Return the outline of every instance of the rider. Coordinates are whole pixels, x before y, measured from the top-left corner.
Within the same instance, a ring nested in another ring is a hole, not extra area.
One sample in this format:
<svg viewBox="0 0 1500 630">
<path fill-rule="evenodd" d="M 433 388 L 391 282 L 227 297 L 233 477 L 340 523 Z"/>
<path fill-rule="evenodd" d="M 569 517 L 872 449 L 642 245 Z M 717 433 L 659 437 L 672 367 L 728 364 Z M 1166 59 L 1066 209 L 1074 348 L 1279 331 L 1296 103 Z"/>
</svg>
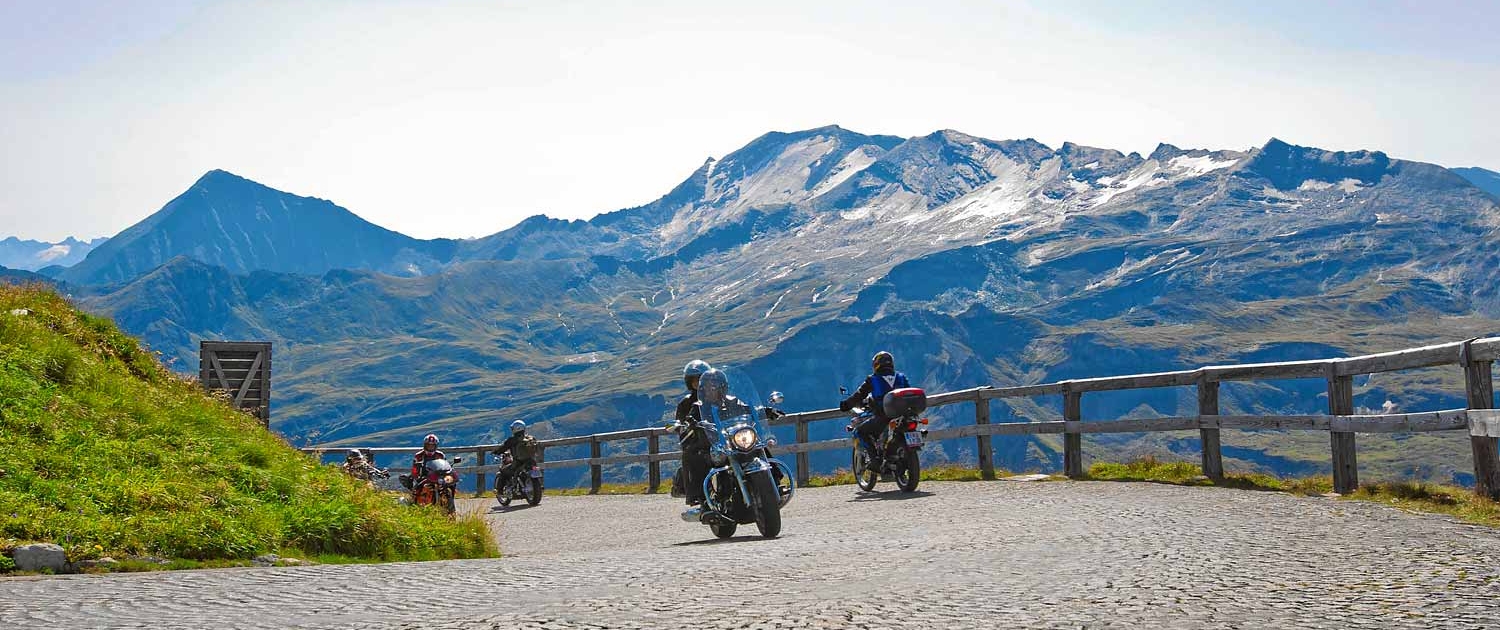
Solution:
<svg viewBox="0 0 1500 630">
<path fill-rule="evenodd" d="M 895 371 L 894 357 L 889 351 L 879 351 L 872 357 L 872 372 L 855 392 L 840 403 L 840 410 L 847 412 L 865 402 L 866 397 L 871 398 L 867 409 L 872 412 L 872 417 L 859 425 L 855 432 L 866 451 L 871 468 L 879 470 L 881 454 L 876 446 L 889 421 L 883 408 L 883 399 L 885 394 L 895 389 L 911 387 L 907 378 L 903 373 Z"/>
<path fill-rule="evenodd" d="M 422 450 L 418 451 L 414 456 L 411 472 L 411 478 L 414 484 L 420 480 L 427 461 L 447 458 L 442 451 L 438 450 L 439 440 L 435 434 L 429 434 L 424 437 Z"/>
<path fill-rule="evenodd" d="M 675 418 L 678 423 L 688 427 L 680 440 L 681 462 L 686 503 L 690 506 L 700 505 L 703 499 L 702 482 L 709 468 L 708 451 L 709 445 L 702 432 L 697 430 L 698 410 L 695 404 L 698 400 L 698 388 L 701 376 L 712 369 L 709 364 L 701 360 L 692 360 L 684 367 L 683 378 L 688 392 L 679 402 L 676 409 Z"/>
<path fill-rule="evenodd" d="M 370 480 L 372 466 L 366 461 L 362 452 L 357 449 L 351 449 L 346 454 L 346 460 L 343 465 L 343 470 L 348 474 L 358 479 Z"/>
<path fill-rule="evenodd" d="M 521 420 L 516 420 L 510 424 L 511 436 L 497 448 L 492 453 L 498 457 L 509 451 L 512 455 L 513 459 L 509 465 L 501 469 L 498 474 L 497 487 L 503 489 L 513 476 L 520 471 L 528 470 L 535 465 L 536 449 L 536 439 L 526 433 L 526 424 Z"/>
</svg>

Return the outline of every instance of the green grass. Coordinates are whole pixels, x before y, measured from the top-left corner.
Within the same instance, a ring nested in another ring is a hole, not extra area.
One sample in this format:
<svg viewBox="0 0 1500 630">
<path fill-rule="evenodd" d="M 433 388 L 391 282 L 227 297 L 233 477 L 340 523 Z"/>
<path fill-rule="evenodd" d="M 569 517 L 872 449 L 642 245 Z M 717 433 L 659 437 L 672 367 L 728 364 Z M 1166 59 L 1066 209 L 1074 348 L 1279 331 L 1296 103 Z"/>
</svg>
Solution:
<svg viewBox="0 0 1500 630">
<path fill-rule="evenodd" d="M 624 495 L 647 494 L 648 487 L 647 483 L 624 484 L 614 483 L 601 484 L 600 492 L 592 493 L 588 487 L 564 488 L 559 489 L 549 488 L 544 488 L 544 495 L 565 496 L 614 495 Z M 665 479 L 659 492 L 666 495 L 670 487 L 670 479 Z"/>
<path fill-rule="evenodd" d="M 47 288 L 0 286 L 0 446 L 0 549 L 39 540 L 64 546 L 72 562 L 109 555 L 118 559 L 146 556 L 167 557 L 182 566 L 236 564 L 263 553 L 324 560 L 415 560 L 495 556 L 498 552 L 485 523 L 477 515 L 450 521 L 435 510 L 406 507 L 297 452 L 249 417 L 165 369 L 154 356 L 106 320 L 79 312 Z M 147 563 L 126 564 L 126 570 L 164 566 Z"/>
<path fill-rule="evenodd" d="M 922 469 L 921 479 L 925 481 L 978 481 L 983 479 L 981 472 L 977 468 L 958 465 L 941 465 Z M 852 471 L 840 470 L 830 475 L 812 476 L 804 487 L 821 487 L 847 485 L 856 483 Z M 1009 475 L 1007 471 L 996 470 L 996 476 L 1001 477 Z"/>
</svg>

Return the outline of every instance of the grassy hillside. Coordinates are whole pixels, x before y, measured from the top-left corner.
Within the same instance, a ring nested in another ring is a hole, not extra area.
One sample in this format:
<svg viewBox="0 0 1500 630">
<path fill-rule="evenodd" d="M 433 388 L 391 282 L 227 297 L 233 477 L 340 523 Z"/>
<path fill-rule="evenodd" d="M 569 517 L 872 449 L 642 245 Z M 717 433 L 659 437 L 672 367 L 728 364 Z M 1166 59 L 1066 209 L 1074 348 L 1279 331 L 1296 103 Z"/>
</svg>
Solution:
<svg viewBox="0 0 1500 630">
<path fill-rule="evenodd" d="M 0 472 L 0 548 L 34 540 L 63 544 L 73 561 L 92 557 L 146 555 L 189 560 L 235 560 L 266 553 L 351 560 L 429 559 L 491 556 L 498 553 L 484 523 L 477 516 L 450 522 L 436 511 L 406 507 L 293 450 L 252 418 L 203 393 L 195 384 L 175 375 L 107 320 L 80 313 L 50 289 L 0 285 Z"/>
</svg>

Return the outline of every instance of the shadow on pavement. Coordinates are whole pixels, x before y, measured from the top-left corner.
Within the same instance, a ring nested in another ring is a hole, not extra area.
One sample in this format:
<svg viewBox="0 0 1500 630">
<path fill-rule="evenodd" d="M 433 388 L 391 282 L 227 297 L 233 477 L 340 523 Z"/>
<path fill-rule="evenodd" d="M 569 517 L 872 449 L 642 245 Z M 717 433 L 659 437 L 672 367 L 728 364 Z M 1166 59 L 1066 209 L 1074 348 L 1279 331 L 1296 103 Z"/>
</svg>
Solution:
<svg viewBox="0 0 1500 630">
<path fill-rule="evenodd" d="M 681 547 L 720 544 L 729 544 L 751 542 L 768 540 L 757 534 L 750 534 L 737 536 L 727 539 L 711 538 L 675 543 L 672 546 Z"/>
<path fill-rule="evenodd" d="M 933 493 L 922 491 L 917 491 L 909 493 L 901 492 L 897 490 L 883 492 L 879 491 L 871 492 L 860 492 L 846 502 L 890 501 L 893 500 L 906 500 L 934 496 Z"/>
</svg>

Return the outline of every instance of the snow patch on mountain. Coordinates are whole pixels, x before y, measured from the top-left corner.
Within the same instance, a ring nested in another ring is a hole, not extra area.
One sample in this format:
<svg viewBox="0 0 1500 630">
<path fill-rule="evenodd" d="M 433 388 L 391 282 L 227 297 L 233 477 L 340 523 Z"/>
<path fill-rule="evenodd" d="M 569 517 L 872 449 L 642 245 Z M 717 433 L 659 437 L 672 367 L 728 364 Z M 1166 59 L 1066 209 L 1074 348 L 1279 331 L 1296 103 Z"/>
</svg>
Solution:
<svg viewBox="0 0 1500 630">
<path fill-rule="evenodd" d="M 1233 158 L 1221 160 L 1215 159 L 1213 155 L 1205 155 L 1196 157 L 1180 156 L 1172 158 L 1168 163 L 1168 168 L 1192 175 L 1201 175 L 1211 172 L 1231 167 L 1239 162 L 1241 158 Z"/>
</svg>

